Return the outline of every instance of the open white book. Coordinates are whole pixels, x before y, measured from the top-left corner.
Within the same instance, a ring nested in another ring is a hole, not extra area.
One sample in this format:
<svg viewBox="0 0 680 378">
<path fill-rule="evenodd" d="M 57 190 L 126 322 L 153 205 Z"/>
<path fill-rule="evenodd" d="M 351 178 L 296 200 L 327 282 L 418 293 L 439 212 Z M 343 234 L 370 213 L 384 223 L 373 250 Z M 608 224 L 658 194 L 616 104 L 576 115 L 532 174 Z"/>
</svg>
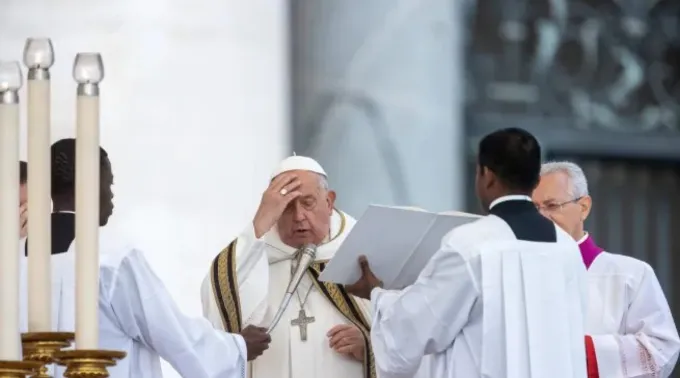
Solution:
<svg viewBox="0 0 680 378">
<path fill-rule="evenodd" d="M 366 256 L 372 270 L 383 282 L 385 289 L 400 289 L 413 284 L 429 260 L 440 247 L 442 238 L 455 227 L 477 220 L 479 215 L 453 211 L 438 213 L 432 213 L 418 208 L 371 205 L 360 218 L 334 256 L 326 266 L 319 279 L 340 284 L 353 284 L 361 277 L 357 258 L 362 255 Z"/>
</svg>

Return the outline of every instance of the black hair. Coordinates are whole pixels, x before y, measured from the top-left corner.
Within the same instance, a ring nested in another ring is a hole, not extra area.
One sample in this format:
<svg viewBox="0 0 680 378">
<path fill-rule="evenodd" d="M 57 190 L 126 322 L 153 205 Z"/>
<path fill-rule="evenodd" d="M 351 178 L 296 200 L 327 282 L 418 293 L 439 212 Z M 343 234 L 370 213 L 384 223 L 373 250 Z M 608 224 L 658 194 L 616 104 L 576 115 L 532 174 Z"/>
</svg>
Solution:
<svg viewBox="0 0 680 378">
<path fill-rule="evenodd" d="M 539 183 L 541 164 L 541 150 L 538 142 L 532 134 L 525 130 L 518 128 L 506 128 L 487 135 L 480 141 L 478 151 L 478 163 L 481 169 L 485 167 L 494 173 L 508 190 L 515 190 L 524 193 L 531 193 Z"/>
<path fill-rule="evenodd" d="M 20 173 L 20 184 L 24 185 L 27 181 L 28 175 L 27 166 L 27 162 L 23 161 L 20 161 L 19 171 Z"/>
<path fill-rule="evenodd" d="M 75 189 L 76 139 L 71 138 L 62 139 L 51 145 L 51 192 L 52 196 L 64 195 L 75 196 Z M 108 154 L 104 149 L 100 147 L 100 164 L 104 165 L 108 158 Z"/>
</svg>

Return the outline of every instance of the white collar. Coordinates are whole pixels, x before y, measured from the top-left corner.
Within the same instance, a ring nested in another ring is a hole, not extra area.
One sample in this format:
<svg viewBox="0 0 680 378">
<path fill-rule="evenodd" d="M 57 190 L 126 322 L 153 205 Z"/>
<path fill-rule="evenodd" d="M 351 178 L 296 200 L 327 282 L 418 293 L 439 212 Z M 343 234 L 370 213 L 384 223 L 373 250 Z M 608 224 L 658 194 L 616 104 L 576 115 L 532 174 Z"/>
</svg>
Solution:
<svg viewBox="0 0 680 378">
<path fill-rule="evenodd" d="M 316 260 L 329 260 L 335 252 L 339 245 L 343 242 L 350 230 L 356 222 L 352 217 L 334 208 L 331 218 L 330 231 L 330 238 L 322 244 L 318 246 Z M 278 262 L 293 259 L 297 250 L 296 248 L 289 246 L 282 242 L 278 234 L 276 227 L 273 227 L 263 238 L 266 244 L 272 248 L 267 251 L 270 265 Z"/>
<path fill-rule="evenodd" d="M 529 196 L 523 195 L 505 195 L 507 196 L 502 196 L 498 198 L 491 202 L 489 209 L 490 209 L 499 204 L 503 202 L 515 200 L 525 200 L 531 202 L 532 200 Z"/>
<path fill-rule="evenodd" d="M 580 245 L 586 240 L 589 236 L 588 232 L 585 232 L 584 236 L 577 241 L 577 244 Z"/>
<path fill-rule="evenodd" d="M 53 213 L 57 214 L 75 214 L 75 212 L 73 211 L 57 211 Z"/>
</svg>

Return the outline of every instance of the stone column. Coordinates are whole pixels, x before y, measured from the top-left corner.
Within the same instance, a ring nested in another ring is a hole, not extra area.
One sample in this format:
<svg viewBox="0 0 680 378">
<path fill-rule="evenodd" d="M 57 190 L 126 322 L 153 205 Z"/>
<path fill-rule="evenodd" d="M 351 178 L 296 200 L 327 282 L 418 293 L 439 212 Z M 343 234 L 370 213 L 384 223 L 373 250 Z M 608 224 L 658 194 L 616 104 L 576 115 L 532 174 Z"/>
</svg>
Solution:
<svg viewBox="0 0 680 378">
<path fill-rule="evenodd" d="M 471 173 L 464 172 L 465 153 L 463 115 L 463 3 L 447 0 L 373 0 L 368 2 L 356 0 L 296 0 L 291 8 L 293 145 L 297 154 L 309 155 L 319 160 L 328 172 L 331 186 L 339 192 L 338 205 L 354 216 L 360 216 L 368 204 L 413 205 L 436 211 L 464 208 L 464 180 L 472 180 Z"/>
</svg>

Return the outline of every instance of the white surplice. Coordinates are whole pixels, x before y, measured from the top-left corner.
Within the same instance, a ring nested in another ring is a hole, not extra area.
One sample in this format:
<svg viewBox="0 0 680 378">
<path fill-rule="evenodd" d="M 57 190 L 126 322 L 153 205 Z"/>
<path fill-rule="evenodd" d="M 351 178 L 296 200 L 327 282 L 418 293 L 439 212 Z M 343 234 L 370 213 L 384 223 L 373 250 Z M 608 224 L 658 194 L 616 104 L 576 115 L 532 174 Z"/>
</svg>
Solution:
<svg viewBox="0 0 680 378">
<path fill-rule="evenodd" d="M 285 313 L 271 335 L 272 341 L 268 350 L 250 364 L 251 378 L 360 378 L 364 376 L 362 363 L 337 353 L 330 348 L 327 333 L 334 326 L 340 324 L 351 324 L 341 313 L 337 311 L 326 297 L 318 291 L 309 277 L 305 276 Z M 274 228 L 259 239 L 255 237 L 253 226 L 249 224 L 245 231 L 239 235 L 236 244 L 236 268 L 243 325 L 269 326 L 290 281 L 292 257 L 297 250 L 284 244 Z M 355 223 L 349 215 L 334 210 L 331 220 L 330 240 L 317 248 L 316 261 L 330 260 Z M 202 283 L 201 294 L 204 315 L 217 329 L 225 329 L 214 296 L 210 272 Z M 304 308 L 308 317 L 314 317 L 315 321 L 308 325 L 308 339 L 302 342 L 299 327 L 291 325 L 291 321 L 297 318 L 303 301 L 309 291 Z M 368 302 L 357 301 L 365 315 L 370 319 Z"/>
<path fill-rule="evenodd" d="M 592 263 L 587 271 L 589 290 L 589 308 L 586 326 L 586 331 L 593 339 L 600 378 L 664 378 L 670 375 L 677 361 L 680 350 L 680 339 L 668 303 L 653 269 L 645 262 L 623 255 L 601 252 Z"/>
<path fill-rule="evenodd" d="M 526 242 L 517 240 L 511 228 L 501 218 L 491 215 L 472 223 L 456 228 L 443 238 L 440 250 L 435 254 L 414 284 L 399 292 L 374 289 L 371 295 L 374 316 L 371 333 L 376 365 L 381 378 L 531 378 L 584 378 L 586 374 L 583 313 L 587 298 L 584 267 L 576 244 L 564 231 L 556 227 L 557 243 Z"/>
<path fill-rule="evenodd" d="M 123 241 L 119 235 L 102 228 L 100 232 L 99 333 L 99 347 L 103 349 L 124 351 L 128 356 L 109 369 L 111 378 L 162 378 L 160 358 L 166 359 L 183 377 L 202 378 L 244 378 L 246 374 L 246 347 L 242 336 L 215 330 L 204 318 L 191 318 L 184 315 L 176 305 L 162 282 L 151 269 L 142 252 Z M 62 298 L 61 307 L 75 309 L 75 243 L 72 243 L 67 254 L 74 264 L 62 265 Z M 68 319 L 62 319 L 67 323 L 74 323 L 73 312 Z M 63 373 L 58 370 L 54 377 L 61 377 Z"/>
</svg>

